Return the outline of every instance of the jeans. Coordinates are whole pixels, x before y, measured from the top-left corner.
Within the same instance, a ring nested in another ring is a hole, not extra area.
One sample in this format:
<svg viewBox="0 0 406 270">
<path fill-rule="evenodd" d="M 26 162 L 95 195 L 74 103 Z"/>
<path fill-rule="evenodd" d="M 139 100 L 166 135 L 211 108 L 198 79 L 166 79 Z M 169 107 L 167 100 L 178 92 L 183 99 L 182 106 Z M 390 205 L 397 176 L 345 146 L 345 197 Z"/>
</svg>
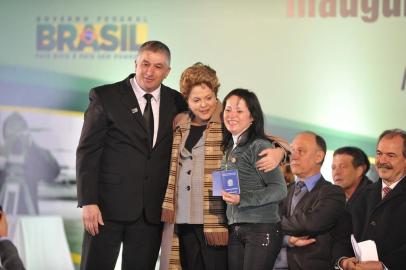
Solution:
<svg viewBox="0 0 406 270">
<path fill-rule="evenodd" d="M 229 229 L 228 261 L 229 269 L 236 270 L 253 270 L 251 269 L 260 270 L 268 270 L 273 269 L 275 261 L 281 248 L 283 236 L 280 227 L 280 223 L 275 224 L 263 223 L 265 224 L 253 223 L 242 223 L 238 224 L 232 224 Z"/>
</svg>

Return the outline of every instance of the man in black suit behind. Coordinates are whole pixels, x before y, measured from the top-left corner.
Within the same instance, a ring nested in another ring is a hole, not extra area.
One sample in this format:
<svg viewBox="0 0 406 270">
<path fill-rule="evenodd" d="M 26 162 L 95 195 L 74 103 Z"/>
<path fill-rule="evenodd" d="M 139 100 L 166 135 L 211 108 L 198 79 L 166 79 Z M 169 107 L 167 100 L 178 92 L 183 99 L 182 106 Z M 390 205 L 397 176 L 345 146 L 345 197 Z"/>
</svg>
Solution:
<svg viewBox="0 0 406 270">
<path fill-rule="evenodd" d="M 353 208 L 353 232 L 357 241 L 374 240 L 376 244 L 379 261 L 358 262 L 355 257 L 344 259 L 340 263 L 341 269 L 350 270 L 356 269 L 363 270 L 404 270 L 406 267 L 406 233 L 405 226 L 406 220 L 405 216 L 406 210 L 406 131 L 399 129 L 385 130 L 379 137 L 376 149 L 376 166 L 380 179 L 375 183 L 368 185 L 357 201 Z"/>
<path fill-rule="evenodd" d="M 310 269 L 319 270 L 332 269 L 336 260 L 350 248 L 349 236 L 351 229 L 351 223 L 349 215 L 345 212 L 345 196 L 341 188 L 332 184 L 324 179 L 320 171 L 326 152 L 326 144 L 323 138 L 315 133 L 306 131 L 298 134 L 291 143 L 291 171 L 297 178 L 289 188 L 287 197 L 282 203 L 280 208 L 282 229 L 285 233 L 284 246 L 279 257 L 280 261 L 277 269 L 306 270 Z M 344 240 L 338 239 L 338 235 Z"/>
<path fill-rule="evenodd" d="M 154 269 L 160 248 L 162 226 L 160 221 L 161 207 L 167 184 L 172 137 L 172 121 L 176 114 L 187 109 L 185 101 L 179 92 L 163 85 L 162 82 L 170 72 L 170 51 L 166 45 L 158 41 L 148 41 L 141 46 L 135 63 L 136 73 L 119 82 L 94 88 L 89 95 L 90 102 L 86 111 L 80 140 L 77 150 L 77 181 L 78 205 L 83 208 L 83 220 L 85 231 L 83 243 L 81 269 L 92 270 L 114 269 L 122 242 L 123 248 L 122 269 Z M 152 122 L 143 118 L 144 112 L 153 118 Z M 146 94 L 150 94 L 147 99 Z"/>
<path fill-rule="evenodd" d="M 346 197 L 346 208 L 351 214 L 353 207 L 364 190 L 372 182 L 366 175 L 370 167 L 370 163 L 367 156 L 364 151 L 357 147 L 350 146 L 347 146 L 336 149 L 333 154 L 332 173 L 334 183 L 342 188 Z"/>
</svg>

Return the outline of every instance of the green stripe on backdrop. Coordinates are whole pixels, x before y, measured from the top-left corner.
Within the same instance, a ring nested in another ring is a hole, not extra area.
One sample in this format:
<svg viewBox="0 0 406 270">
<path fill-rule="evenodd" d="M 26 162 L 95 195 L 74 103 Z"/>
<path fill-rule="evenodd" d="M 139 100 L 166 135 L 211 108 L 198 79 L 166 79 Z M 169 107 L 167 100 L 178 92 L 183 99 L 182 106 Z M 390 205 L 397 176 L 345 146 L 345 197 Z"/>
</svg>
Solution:
<svg viewBox="0 0 406 270">
<path fill-rule="evenodd" d="M 34 69 L 30 68 L 14 66 L 8 66 L 0 65 L 0 82 L 8 82 L 36 86 L 43 86 L 50 87 L 56 89 L 64 89 L 66 90 L 87 93 L 91 87 L 94 87 L 98 85 L 106 84 L 107 82 L 97 79 L 96 79 L 74 75 L 70 75 L 65 73 L 60 73 L 42 70 L 39 68 Z"/>
<path fill-rule="evenodd" d="M 290 142 L 291 142 L 295 135 L 300 132 L 306 130 L 315 132 L 322 136 L 326 141 L 328 149 L 333 151 L 338 148 L 344 146 L 354 146 L 358 147 L 362 149 L 371 157 L 375 157 L 375 152 L 376 138 L 373 138 L 356 134 L 331 129 L 307 123 L 300 122 L 279 117 L 270 116 L 266 116 L 266 129 L 272 133 L 279 136 L 283 137 Z M 376 135 L 378 138 L 379 134 Z"/>
<path fill-rule="evenodd" d="M 88 93 L 91 88 L 100 85 L 107 83 L 99 80 L 84 77 L 26 68 L 5 66 L 0 66 L 0 105 L 32 107 L 54 109 L 58 109 L 72 111 L 79 111 L 83 112 L 86 108 L 88 104 Z"/>
</svg>

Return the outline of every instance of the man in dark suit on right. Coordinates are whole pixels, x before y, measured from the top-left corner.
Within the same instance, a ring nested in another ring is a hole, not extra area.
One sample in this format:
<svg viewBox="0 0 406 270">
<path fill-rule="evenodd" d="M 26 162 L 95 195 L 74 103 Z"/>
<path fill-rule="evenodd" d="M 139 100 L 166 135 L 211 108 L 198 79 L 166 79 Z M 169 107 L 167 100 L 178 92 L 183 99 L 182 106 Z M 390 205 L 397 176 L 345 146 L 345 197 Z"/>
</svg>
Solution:
<svg viewBox="0 0 406 270">
<path fill-rule="evenodd" d="M 348 240 L 352 224 L 346 222 L 343 227 L 339 222 L 346 221 L 345 196 L 341 188 L 332 184 L 324 179 L 320 171 L 326 152 L 326 143 L 322 137 L 312 132 L 302 132 L 295 137 L 291 145 L 291 161 L 290 165 L 293 173 L 297 178 L 294 184 L 289 187 L 288 195 L 281 205 L 282 229 L 285 233 L 284 242 L 285 247 L 280 256 L 286 251 L 287 255 L 287 268 L 293 270 L 325 270 L 332 269 L 335 261 L 341 254 L 348 254 L 340 250 L 341 246 L 335 236 L 339 234 L 344 241 Z"/>
<path fill-rule="evenodd" d="M 379 137 L 376 149 L 376 166 L 380 179 L 379 181 L 368 186 L 358 200 L 353 209 L 353 232 L 355 237 L 358 242 L 367 240 L 371 240 L 375 241 L 377 248 L 379 261 L 358 262 L 355 257 L 344 259 L 339 263 L 341 268 L 347 270 L 404 270 L 406 267 L 406 232 L 405 228 L 406 220 L 406 138 L 406 131 L 399 129 L 385 130 Z"/>
</svg>

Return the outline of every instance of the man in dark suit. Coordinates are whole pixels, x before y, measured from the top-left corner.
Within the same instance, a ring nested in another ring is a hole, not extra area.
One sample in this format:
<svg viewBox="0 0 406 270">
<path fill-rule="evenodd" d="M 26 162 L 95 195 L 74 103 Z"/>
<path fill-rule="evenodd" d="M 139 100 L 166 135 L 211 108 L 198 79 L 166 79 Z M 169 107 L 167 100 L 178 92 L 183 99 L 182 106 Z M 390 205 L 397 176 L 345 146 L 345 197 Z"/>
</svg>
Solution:
<svg viewBox="0 0 406 270">
<path fill-rule="evenodd" d="M 351 214 L 354 205 L 366 187 L 373 182 L 366 176 L 366 174 L 370 167 L 370 163 L 366 154 L 359 148 L 351 146 L 347 146 L 336 149 L 333 154 L 332 173 L 334 183 L 342 188 L 346 197 L 346 208 Z"/>
<path fill-rule="evenodd" d="M 332 184 L 324 179 L 320 171 L 326 152 L 326 143 L 322 137 L 312 132 L 302 132 L 295 137 L 291 145 L 291 170 L 297 178 L 294 184 L 289 187 L 288 196 L 281 204 L 282 229 L 285 233 L 284 242 L 286 250 L 282 251 L 281 256 L 286 251 L 288 269 L 307 269 L 323 270 L 332 269 L 336 259 L 342 252 L 337 242 L 342 241 L 334 236 L 337 235 L 349 237 L 351 223 L 340 224 L 341 221 L 348 221 L 345 209 L 345 197 L 341 188 Z"/>
<path fill-rule="evenodd" d="M 340 263 L 341 269 L 350 270 L 354 269 L 365 270 L 379 269 L 402 270 L 406 268 L 406 232 L 405 228 L 406 220 L 405 216 L 406 210 L 406 131 L 398 129 L 384 131 L 379 137 L 376 149 L 376 166 L 380 179 L 366 188 L 362 195 L 354 206 L 353 231 L 355 237 L 357 241 L 374 240 L 376 244 L 378 253 L 379 261 L 358 262 L 355 257 L 344 259 Z"/>
<path fill-rule="evenodd" d="M 83 243 L 81 269 L 92 270 L 114 269 L 121 243 L 123 244 L 122 269 L 154 269 L 160 248 L 162 226 L 160 219 L 162 201 L 167 184 L 172 137 L 172 121 L 176 114 L 187 109 L 185 101 L 179 92 L 163 85 L 162 82 L 170 72 L 170 51 L 166 45 L 158 41 L 148 41 L 141 46 L 135 64 L 136 73 L 119 82 L 94 88 L 89 92 L 90 103 L 86 112 L 77 154 L 77 177 L 78 205 L 83 208 L 83 220 L 85 231 Z"/>
</svg>

